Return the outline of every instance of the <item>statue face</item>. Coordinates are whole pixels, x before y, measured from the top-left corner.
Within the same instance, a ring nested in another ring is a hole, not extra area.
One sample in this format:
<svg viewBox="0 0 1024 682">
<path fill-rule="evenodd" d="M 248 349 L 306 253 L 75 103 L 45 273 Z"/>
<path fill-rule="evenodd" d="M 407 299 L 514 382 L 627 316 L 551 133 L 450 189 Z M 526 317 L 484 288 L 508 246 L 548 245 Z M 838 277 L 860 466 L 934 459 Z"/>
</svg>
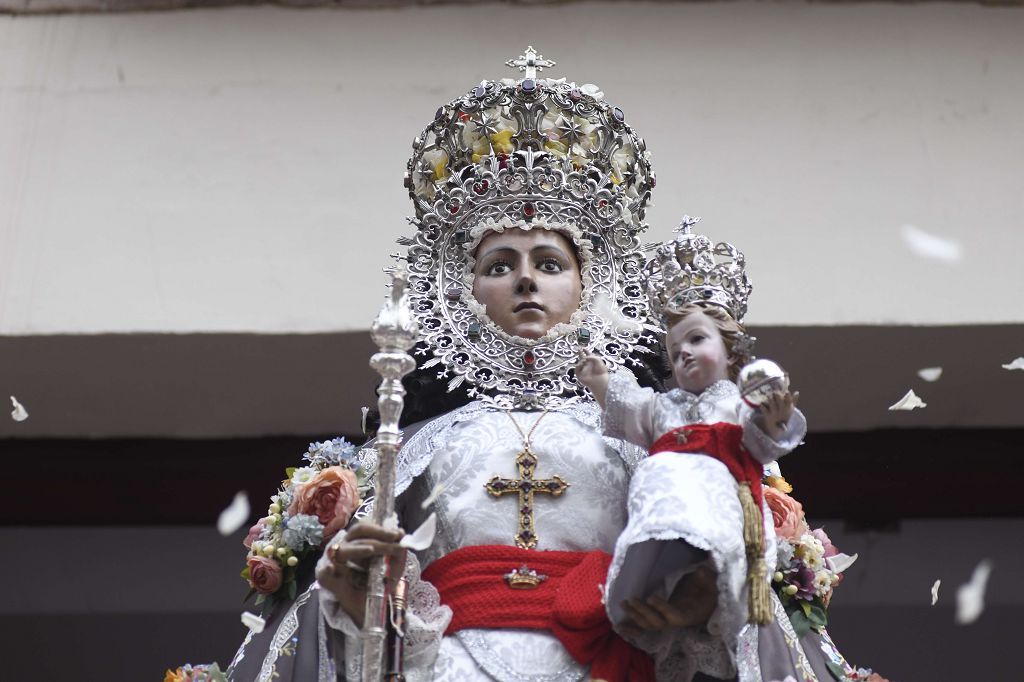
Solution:
<svg viewBox="0 0 1024 682">
<path fill-rule="evenodd" d="M 581 303 L 582 284 L 579 261 L 570 239 L 557 232 L 539 228 L 530 230 L 508 229 L 500 233 L 490 233 L 481 240 L 475 254 L 473 295 L 479 303 L 485 306 L 488 317 L 508 334 L 529 339 L 539 339 L 556 324 L 568 322 Z"/>
<path fill-rule="evenodd" d="M 672 325 L 668 332 L 666 340 L 674 377 L 679 387 L 689 392 L 698 394 L 717 381 L 728 379 L 728 353 L 720 332 L 713 319 L 701 312 L 694 312 Z"/>
</svg>

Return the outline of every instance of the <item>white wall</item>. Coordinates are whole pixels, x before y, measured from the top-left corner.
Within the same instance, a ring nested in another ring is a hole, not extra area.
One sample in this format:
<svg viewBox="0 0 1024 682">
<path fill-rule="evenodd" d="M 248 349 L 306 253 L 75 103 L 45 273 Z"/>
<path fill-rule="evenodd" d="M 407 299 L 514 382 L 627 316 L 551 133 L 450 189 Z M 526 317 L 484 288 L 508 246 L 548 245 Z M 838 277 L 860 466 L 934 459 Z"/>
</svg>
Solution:
<svg viewBox="0 0 1024 682">
<path fill-rule="evenodd" d="M 666 238 L 683 212 L 706 216 L 702 228 L 745 249 L 757 288 L 748 320 L 754 324 L 947 323 L 1024 321 L 1021 273 L 1024 158 L 1024 10 L 971 5 L 674 4 L 617 4 L 530 7 L 493 5 L 354 11 L 253 8 L 116 15 L 0 17 L 0 334 L 225 331 L 285 332 L 365 330 L 379 305 L 387 256 L 410 208 L 401 180 L 411 140 L 439 105 L 484 79 L 509 75 L 502 63 L 531 43 L 559 63 L 552 75 L 599 84 L 650 144 L 660 181 L 649 216 L 651 240 Z M 920 260 L 905 249 L 898 228 L 905 223 L 964 242 L 965 258 L 959 266 Z"/>
</svg>

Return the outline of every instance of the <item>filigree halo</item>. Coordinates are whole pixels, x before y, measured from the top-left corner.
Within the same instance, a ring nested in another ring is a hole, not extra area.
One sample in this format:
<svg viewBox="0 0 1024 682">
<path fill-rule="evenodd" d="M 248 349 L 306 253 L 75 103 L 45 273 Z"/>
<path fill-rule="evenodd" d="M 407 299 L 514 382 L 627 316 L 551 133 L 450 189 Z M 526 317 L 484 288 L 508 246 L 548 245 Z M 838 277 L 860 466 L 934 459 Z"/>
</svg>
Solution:
<svg viewBox="0 0 1024 682">
<path fill-rule="evenodd" d="M 434 120 L 415 141 L 405 180 L 415 207 L 416 235 L 398 241 L 408 247 L 409 296 L 425 344 L 435 356 L 421 366 L 438 366 L 438 379 L 447 379 L 449 391 L 468 381 L 470 395 L 487 394 L 559 396 L 584 394 L 571 371 L 582 348 L 602 356 L 609 365 L 635 364 L 634 352 L 655 340 L 644 328 L 652 328 L 644 282 L 644 259 L 637 234 L 647 228 L 642 219 L 654 180 L 644 142 L 625 122 L 623 111 L 606 103 L 595 87 L 536 77 L 536 69 L 551 65 L 529 48 L 524 56 L 509 63 L 526 71 L 522 80 L 484 81 L 470 92 L 440 108 Z M 583 280 L 582 304 L 570 320 L 535 340 L 512 336 L 494 325 L 472 294 L 474 250 L 486 232 L 508 229 L 553 229 L 569 238 L 576 247 Z M 607 296 L 641 330 L 625 329 L 595 315 L 592 304 L 596 296 Z"/>
</svg>

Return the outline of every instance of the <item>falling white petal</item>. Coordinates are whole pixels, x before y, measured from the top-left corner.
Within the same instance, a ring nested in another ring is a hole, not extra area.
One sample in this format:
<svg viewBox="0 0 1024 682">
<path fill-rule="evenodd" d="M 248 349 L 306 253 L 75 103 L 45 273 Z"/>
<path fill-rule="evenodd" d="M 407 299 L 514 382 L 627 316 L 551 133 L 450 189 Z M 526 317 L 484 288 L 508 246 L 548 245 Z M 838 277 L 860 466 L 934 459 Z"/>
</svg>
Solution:
<svg viewBox="0 0 1024 682">
<path fill-rule="evenodd" d="M 261 633 L 264 629 L 266 623 L 264 619 L 250 612 L 242 612 L 241 617 L 241 622 L 255 634 Z"/>
<path fill-rule="evenodd" d="M 593 310 L 600 317 L 611 324 L 616 331 L 635 332 L 641 331 L 643 327 L 641 323 L 626 316 L 622 312 L 612 301 L 607 295 L 602 293 L 595 297 Z"/>
<path fill-rule="evenodd" d="M 939 589 L 941 580 L 936 580 L 933 584 L 931 588 L 931 604 L 932 606 L 936 605 L 938 598 Z"/>
<path fill-rule="evenodd" d="M 956 597 L 957 603 L 955 621 L 959 624 L 969 624 L 977 620 L 984 608 L 984 596 L 992 565 L 987 559 L 980 562 L 975 568 L 969 581 L 958 587 Z"/>
<path fill-rule="evenodd" d="M 889 411 L 900 410 L 908 411 L 917 408 L 925 408 L 927 405 L 915 394 L 913 390 L 909 390 L 898 402 L 888 408 Z"/>
<path fill-rule="evenodd" d="M 936 382 L 941 376 L 943 371 L 942 367 L 930 367 L 921 369 L 917 372 L 919 377 L 924 380 L 930 382 Z"/>
<path fill-rule="evenodd" d="M 27 410 L 18 401 L 14 396 L 10 396 L 14 410 L 12 410 L 11 415 L 13 420 L 19 422 L 25 421 L 29 416 Z"/>
<path fill-rule="evenodd" d="M 444 485 L 442 483 L 438 483 L 433 489 L 426 499 L 421 504 L 421 509 L 426 510 L 433 504 L 444 489 Z"/>
<path fill-rule="evenodd" d="M 1002 367 L 1007 370 L 1024 370 L 1024 357 L 1019 357 L 1008 364 L 1003 364 Z"/>
<path fill-rule="evenodd" d="M 850 555 L 839 553 L 825 559 L 825 560 L 831 570 L 836 573 L 844 573 L 858 558 L 858 554 Z"/>
<path fill-rule="evenodd" d="M 250 505 L 246 491 L 240 491 L 235 496 L 230 505 L 222 511 L 218 518 L 217 525 L 218 532 L 222 535 L 227 536 L 232 534 L 244 525 L 249 520 L 250 514 Z"/>
<path fill-rule="evenodd" d="M 907 224 L 900 227 L 901 235 L 911 252 L 920 257 L 932 259 L 954 264 L 962 258 L 962 250 L 961 245 L 958 241 L 934 235 L 924 231 L 913 225 Z"/>
<path fill-rule="evenodd" d="M 437 520 L 436 513 L 432 512 L 428 518 L 411 534 L 404 536 L 401 540 L 399 544 L 403 547 L 417 551 L 421 551 L 429 548 L 433 541 L 436 531 L 436 526 Z"/>
<path fill-rule="evenodd" d="M 361 413 L 361 431 L 364 436 L 367 432 L 367 427 L 366 425 L 369 408 L 365 406 L 360 407 Z"/>
</svg>

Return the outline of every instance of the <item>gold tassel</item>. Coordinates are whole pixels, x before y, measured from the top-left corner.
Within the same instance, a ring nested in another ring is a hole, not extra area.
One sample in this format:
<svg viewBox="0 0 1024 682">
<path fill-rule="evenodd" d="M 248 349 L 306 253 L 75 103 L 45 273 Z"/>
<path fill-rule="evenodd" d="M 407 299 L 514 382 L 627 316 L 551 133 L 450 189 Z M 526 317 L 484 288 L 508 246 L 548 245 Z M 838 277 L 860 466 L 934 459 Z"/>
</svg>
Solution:
<svg viewBox="0 0 1024 682">
<path fill-rule="evenodd" d="M 765 625 L 773 621 L 766 564 L 764 558 L 764 534 L 762 512 L 754 500 L 748 482 L 739 483 L 738 494 L 743 514 L 743 530 L 748 569 L 749 607 L 748 611 L 749 621 L 754 624 Z"/>
</svg>

